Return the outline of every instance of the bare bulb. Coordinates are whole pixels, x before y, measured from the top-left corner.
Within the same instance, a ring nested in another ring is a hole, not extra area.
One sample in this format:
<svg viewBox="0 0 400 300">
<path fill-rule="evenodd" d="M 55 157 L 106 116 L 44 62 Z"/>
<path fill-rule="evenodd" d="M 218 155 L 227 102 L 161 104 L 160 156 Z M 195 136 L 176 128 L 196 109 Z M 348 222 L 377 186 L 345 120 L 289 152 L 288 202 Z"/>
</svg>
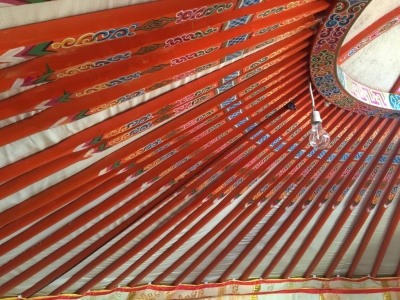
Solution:
<svg viewBox="0 0 400 300">
<path fill-rule="evenodd" d="M 311 132 L 309 136 L 309 142 L 312 147 L 316 149 L 323 149 L 328 147 L 330 142 L 330 136 L 328 132 L 323 129 L 322 124 L 321 122 L 314 122 L 316 123 L 312 123 L 312 128 Z"/>
</svg>

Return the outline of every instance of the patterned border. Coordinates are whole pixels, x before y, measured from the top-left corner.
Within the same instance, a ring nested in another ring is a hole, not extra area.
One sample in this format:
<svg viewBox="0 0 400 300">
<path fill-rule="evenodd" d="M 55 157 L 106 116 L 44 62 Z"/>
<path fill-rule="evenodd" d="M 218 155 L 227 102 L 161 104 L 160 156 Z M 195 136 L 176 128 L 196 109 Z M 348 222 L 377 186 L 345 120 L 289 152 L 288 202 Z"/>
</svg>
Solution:
<svg viewBox="0 0 400 300">
<path fill-rule="evenodd" d="M 380 92 L 371 90 L 371 95 L 375 94 L 387 94 L 379 101 L 372 101 L 368 101 L 368 97 L 359 93 L 351 93 L 346 90 L 345 81 L 343 72 L 339 70 L 337 63 L 339 55 L 339 50 L 347 33 L 357 18 L 372 0 L 339 0 L 333 7 L 329 15 L 321 26 L 316 37 L 311 54 L 310 63 L 310 71 L 313 82 L 320 93 L 325 99 L 342 108 L 356 113 L 378 117 L 391 118 L 400 118 L 400 100 L 398 95 Z M 351 95 L 361 95 L 356 98 Z"/>
<path fill-rule="evenodd" d="M 353 279 L 341 278 L 314 278 L 272 279 L 264 280 L 260 279 L 248 281 L 231 280 L 223 283 L 207 283 L 198 285 L 182 284 L 178 286 L 156 285 L 149 284 L 136 287 L 121 287 L 111 290 L 106 290 L 90 291 L 83 295 L 73 294 L 66 294 L 51 296 L 43 296 L 31 298 L 37 300 L 41 299 L 45 300 L 58 299 L 99 299 L 104 300 L 108 299 L 123 300 L 150 299 L 154 300 L 163 299 L 223 299 L 224 296 L 234 299 L 239 298 L 247 300 L 256 299 L 255 297 L 263 295 L 280 294 L 293 294 L 297 293 L 326 295 L 322 299 L 328 296 L 337 295 L 336 299 L 342 299 L 339 295 L 346 295 L 346 299 L 359 299 L 360 295 L 372 294 L 376 294 L 400 291 L 400 277 L 384 278 L 376 278 L 368 277 Z M 3 300 L 19 300 L 27 298 L 11 297 Z M 383 295 L 379 295 L 382 299 L 386 299 Z"/>
<path fill-rule="evenodd" d="M 396 110 L 399 112 L 393 112 L 383 115 L 383 117 L 390 118 L 400 118 L 400 95 L 378 91 L 370 88 L 357 82 L 353 79 L 348 76 L 338 65 L 337 67 L 337 72 L 341 86 L 355 99 L 367 104 L 370 105 L 391 110 Z M 371 111 L 367 111 L 364 113 L 368 115 L 372 115 L 376 112 L 373 110 Z"/>
</svg>

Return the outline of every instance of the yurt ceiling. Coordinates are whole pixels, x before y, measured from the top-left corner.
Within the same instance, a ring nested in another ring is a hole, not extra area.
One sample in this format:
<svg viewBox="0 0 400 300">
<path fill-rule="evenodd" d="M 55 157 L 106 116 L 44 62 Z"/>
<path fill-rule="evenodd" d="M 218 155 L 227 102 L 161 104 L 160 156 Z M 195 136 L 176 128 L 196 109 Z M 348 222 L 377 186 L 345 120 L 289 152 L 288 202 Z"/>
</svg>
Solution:
<svg viewBox="0 0 400 300">
<path fill-rule="evenodd" d="M 400 166 L 400 66 L 399 41 L 400 1 L 358 0 L 224 0 L 94 1 L 60 0 L 54 1 L 0 0 L 0 297 L 28 297 L 67 294 L 82 295 L 92 290 L 109 290 L 119 287 L 136 287 L 146 284 L 172 286 L 258 279 L 391 277 L 400 276 Z M 322 119 L 322 127 L 330 134 L 330 142 L 323 150 L 310 146 L 312 97 Z"/>
</svg>

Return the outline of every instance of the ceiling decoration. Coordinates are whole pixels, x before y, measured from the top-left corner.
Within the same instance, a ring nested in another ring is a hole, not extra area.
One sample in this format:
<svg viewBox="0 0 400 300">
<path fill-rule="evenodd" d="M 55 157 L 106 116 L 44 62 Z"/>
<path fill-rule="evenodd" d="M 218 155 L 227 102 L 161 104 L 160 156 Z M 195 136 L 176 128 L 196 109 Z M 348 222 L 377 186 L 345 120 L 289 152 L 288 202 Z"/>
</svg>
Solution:
<svg viewBox="0 0 400 300">
<path fill-rule="evenodd" d="M 241 0 L 235 1 L 196 0 L 189 1 L 165 0 L 78 15 L 1 30 L 0 57 L 0 120 L 0 295 L 25 298 L 39 296 L 74 298 L 90 297 L 137 298 L 162 298 L 201 297 L 262 296 L 273 290 L 277 295 L 302 291 L 316 296 L 373 294 L 380 298 L 399 293 L 399 278 L 376 278 L 386 276 L 400 276 L 400 254 L 395 246 L 399 241 L 400 187 L 400 120 L 356 113 L 327 103 L 324 99 L 343 101 L 336 95 L 326 96 L 336 80 L 328 69 L 336 64 L 339 38 L 333 55 L 325 42 L 317 52 L 318 40 L 313 44 L 319 23 L 323 31 L 331 2 L 324 1 Z M 308 144 L 311 104 L 308 90 L 310 53 L 315 101 L 331 140 L 329 149 L 315 150 Z M 46 14 L 47 5 L 56 5 L 61 2 L 31 4 L 32 13 Z M 358 14 L 358 1 L 351 1 L 346 9 Z M 344 9 L 339 19 L 333 18 L 333 22 L 347 23 Z M 315 275 L 333 279 L 311 279 Z M 250 281 L 256 277 L 270 280 Z"/>
<path fill-rule="evenodd" d="M 387 118 L 398 118 L 400 106 L 400 95 L 397 94 L 374 90 L 359 83 L 345 74 L 337 62 L 343 62 L 343 59 L 356 52 L 352 49 L 342 59 L 339 54 L 340 47 L 347 33 L 357 18 L 371 1 L 362 0 L 356 1 L 351 1 L 345 0 L 336 2 L 329 15 L 324 21 L 319 30 L 313 47 L 310 64 L 311 70 L 311 75 L 318 90 L 324 97 L 339 107 L 347 109 L 357 113 L 377 116 Z M 393 24 L 397 22 L 398 12 L 390 14 L 388 22 L 381 27 L 384 29 L 390 28 Z"/>
</svg>

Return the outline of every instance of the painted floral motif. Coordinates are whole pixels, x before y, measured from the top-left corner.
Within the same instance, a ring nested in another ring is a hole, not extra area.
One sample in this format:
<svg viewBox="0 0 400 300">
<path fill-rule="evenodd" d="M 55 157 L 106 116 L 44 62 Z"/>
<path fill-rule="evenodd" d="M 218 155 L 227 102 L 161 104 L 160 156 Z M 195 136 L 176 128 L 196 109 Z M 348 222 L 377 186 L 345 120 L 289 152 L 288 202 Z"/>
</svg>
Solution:
<svg viewBox="0 0 400 300">
<path fill-rule="evenodd" d="M 216 47 L 211 47 L 205 50 L 200 50 L 196 52 L 191 53 L 178 58 L 172 59 L 171 62 L 172 65 L 176 65 L 187 61 L 193 59 L 209 54 L 214 51 L 220 48 L 218 47 L 220 46 L 214 46 Z"/>
<path fill-rule="evenodd" d="M 179 11 L 176 15 L 177 18 L 175 22 L 177 24 L 179 24 L 186 21 L 199 19 L 205 17 L 207 17 L 215 13 L 221 13 L 232 8 L 233 4 L 231 3 L 228 4 L 224 3 L 222 4 L 217 4 L 208 7 L 204 6 L 200 8 L 196 8 L 184 11 Z"/>
<path fill-rule="evenodd" d="M 81 36 L 77 39 L 73 38 L 67 38 L 65 39 L 61 42 L 52 43 L 51 47 L 54 49 L 65 48 L 63 49 L 68 48 L 87 45 L 95 43 L 96 41 L 93 37 L 93 33 L 88 33 Z"/>
<path fill-rule="evenodd" d="M 165 46 L 163 47 L 167 48 L 184 42 L 189 42 L 189 41 L 201 38 L 216 32 L 218 31 L 218 28 L 209 28 L 204 31 L 204 32 L 200 30 L 192 33 L 184 34 L 180 36 L 168 39 L 165 42 Z"/>
<path fill-rule="evenodd" d="M 322 46 L 326 44 L 329 45 L 330 50 L 335 50 L 340 39 L 343 35 L 345 31 L 345 28 L 341 27 L 338 27 L 334 28 L 323 28 L 319 34 L 318 36 L 319 38 L 314 47 L 314 48 L 317 52 Z"/>
</svg>

